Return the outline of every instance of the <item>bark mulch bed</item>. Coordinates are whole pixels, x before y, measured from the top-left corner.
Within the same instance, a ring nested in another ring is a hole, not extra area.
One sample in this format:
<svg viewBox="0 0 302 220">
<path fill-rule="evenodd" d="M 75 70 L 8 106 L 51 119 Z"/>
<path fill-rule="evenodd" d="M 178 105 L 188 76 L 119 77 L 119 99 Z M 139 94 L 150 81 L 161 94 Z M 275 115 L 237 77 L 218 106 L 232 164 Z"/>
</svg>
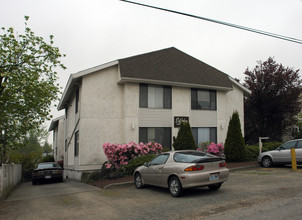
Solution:
<svg viewBox="0 0 302 220">
<path fill-rule="evenodd" d="M 109 185 L 119 183 L 129 182 L 133 181 L 133 176 L 125 176 L 125 177 L 114 179 L 110 179 L 95 181 L 91 183 L 90 184 L 97 187 L 102 188 L 103 188 Z M 258 162 L 257 161 L 253 161 L 251 162 L 239 162 L 227 163 L 227 168 L 232 169 L 242 168 L 247 167 L 257 166 L 258 164 Z"/>
</svg>

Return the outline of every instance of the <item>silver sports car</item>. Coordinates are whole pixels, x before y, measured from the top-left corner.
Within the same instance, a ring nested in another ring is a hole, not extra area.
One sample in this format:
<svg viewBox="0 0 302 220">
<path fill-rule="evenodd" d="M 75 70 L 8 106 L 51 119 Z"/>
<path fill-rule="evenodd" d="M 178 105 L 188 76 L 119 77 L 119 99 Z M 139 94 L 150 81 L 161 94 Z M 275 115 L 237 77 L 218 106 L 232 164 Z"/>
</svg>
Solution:
<svg viewBox="0 0 302 220">
<path fill-rule="evenodd" d="M 223 182 L 228 181 L 229 169 L 227 169 L 224 159 L 199 151 L 187 150 L 185 151 L 172 151 L 163 153 L 159 155 L 150 162 L 138 167 L 134 172 L 134 180 L 136 188 L 140 189 L 144 187 L 144 185 L 153 185 L 168 188 L 173 197 L 177 197 L 181 196 L 183 189 L 204 186 L 208 186 L 210 190 L 216 190 L 220 188 Z"/>
</svg>

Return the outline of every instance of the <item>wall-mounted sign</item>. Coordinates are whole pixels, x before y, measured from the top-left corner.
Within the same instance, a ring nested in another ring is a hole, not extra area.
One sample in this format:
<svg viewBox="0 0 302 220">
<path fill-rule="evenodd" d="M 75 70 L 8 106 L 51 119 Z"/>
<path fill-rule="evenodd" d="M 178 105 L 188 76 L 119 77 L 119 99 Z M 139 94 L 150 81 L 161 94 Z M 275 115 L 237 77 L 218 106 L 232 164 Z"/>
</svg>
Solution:
<svg viewBox="0 0 302 220">
<path fill-rule="evenodd" d="M 180 127 L 181 122 L 187 122 L 188 124 L 189 120 L 189 117 L 181 116 L 175 116 L 174 119 L 174 127 Z"/>
</svg>

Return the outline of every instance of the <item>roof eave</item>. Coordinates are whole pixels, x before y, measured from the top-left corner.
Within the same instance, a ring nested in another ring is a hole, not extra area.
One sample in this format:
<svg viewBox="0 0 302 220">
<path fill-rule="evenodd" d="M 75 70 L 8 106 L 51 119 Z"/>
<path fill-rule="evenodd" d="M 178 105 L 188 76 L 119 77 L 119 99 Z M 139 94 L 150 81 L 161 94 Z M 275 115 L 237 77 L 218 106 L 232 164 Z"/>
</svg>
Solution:
<svg viewBox="0 0 302 220">
<path fill-rule="evenodd" d="M 57 127 L 59 120 L 64 119 L 65 118 L 64 114 L 63 116 L 58 117 L 52 120 L 50 125 L 48 131 L 51 131 L 55 129 L 55 127 Z"/>
<path fill-rule="evenodd" d="M 244 95 L 248 96 L 249 95 L 252 93 L 250 90 L 245 87 L 240 83 L 231 77 L 229 75 L 229 79 L 232 80 L 230 81 L 236 85 L 243 91 Z"/>
<path fill-rule="evenodd" d="M 181 87 L 195 88 L 210 89 L 227 92 L 232 90 L 234 88 L 230 87 L 217 86 L 207 85 L 195 84 L 178 82 L 166 81 L 157 80 L 147 79 L 138 78 L 126 77 L 121 77 L 118 82 L 118 84 L 131 83 L 143 83 L 161 85 L 165 85 Z"/>
</svg>

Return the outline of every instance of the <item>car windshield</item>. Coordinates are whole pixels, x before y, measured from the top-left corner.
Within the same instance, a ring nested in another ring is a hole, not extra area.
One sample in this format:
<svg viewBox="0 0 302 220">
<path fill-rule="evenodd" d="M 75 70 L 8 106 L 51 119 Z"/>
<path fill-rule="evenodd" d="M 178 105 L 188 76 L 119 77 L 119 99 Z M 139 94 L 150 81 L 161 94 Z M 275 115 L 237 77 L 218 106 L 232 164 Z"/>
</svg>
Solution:
<svg viewBox="0 0 302 220">
<path fill-rule="evenodd" d="M 220 160 L 220 158 L 214 157 L 205 153 L 201 152 L 197 152 L 193 151 L 191 152 L 178 152 L 174 154 L 174 161 L 176 162 L 187 163 L 191 163 L 206 162 L 210 160 Z"/>
<path fill-rule="evenodd" d="M 58 167 L 60 166 L 57 164 L 50 163 L 48 164 L 40 164 L 38 165 L 38 169 L 44 169 Z"/>
</svg>

